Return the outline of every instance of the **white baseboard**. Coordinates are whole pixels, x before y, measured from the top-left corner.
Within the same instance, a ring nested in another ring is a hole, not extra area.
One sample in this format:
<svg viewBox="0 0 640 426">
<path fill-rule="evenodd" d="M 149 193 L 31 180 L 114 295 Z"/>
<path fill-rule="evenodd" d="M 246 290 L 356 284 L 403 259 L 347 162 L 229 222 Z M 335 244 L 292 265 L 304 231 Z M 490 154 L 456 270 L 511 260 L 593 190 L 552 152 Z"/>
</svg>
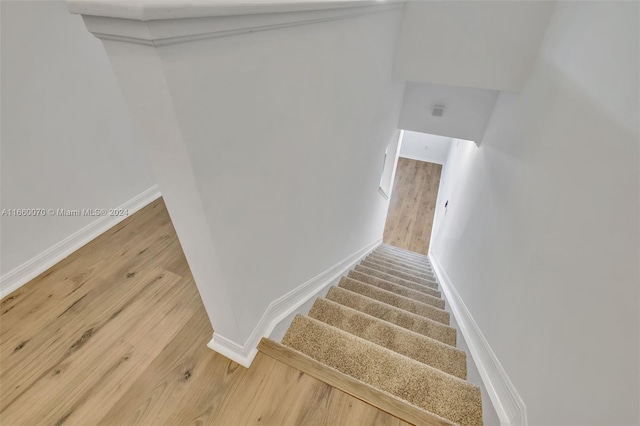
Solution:
<svg viewBox="0 0 640 426">
<path fill-rule="evenodd" d="M 29 260 L 0 277 L 0 299 L 22 286 L 74 252 L 127 217 L 128 216 L 102 216 Z M 116 208 L 128 210 L 129 215 L 134 213 L 160 197 L 159 186 L 155 185 Z"/>
<path fill-rule="evenodd" d="M 208 343 L 208 347 L 243 366 L 248 368 L 257 354 L 257 346 L 262 337 L 268 337 L 277 325 L 301 306 L 346 272 L 355 264 L 381 243 L 381 238 L 357 251 L 336 264 L 275 300 L 269 305 L 248 339 L 242 346 L 218 334 L 214 334 L 212 340 Z"/>
<path fill-rule="evenodd" d="M 429 256 L 433 268 L 438 278 L 443 293 L 449 303 L 450 309 L 464 338 L 494 407 L 503 426 L 527 426 L 527 419 L 526 406 L 509 377 L 496 356 L 446 272 L 436 257 L 430 252 Z"/>
</svg>

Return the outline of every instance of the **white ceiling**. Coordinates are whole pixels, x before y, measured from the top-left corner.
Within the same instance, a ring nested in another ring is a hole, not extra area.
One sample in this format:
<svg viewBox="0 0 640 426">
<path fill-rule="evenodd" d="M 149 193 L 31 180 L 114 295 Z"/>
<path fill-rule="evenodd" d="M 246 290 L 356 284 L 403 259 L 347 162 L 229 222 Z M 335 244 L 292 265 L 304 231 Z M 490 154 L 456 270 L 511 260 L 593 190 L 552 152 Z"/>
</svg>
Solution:
<svg viewBox="0 0 640 426">
<path fill-rule="evenodd" d="M 409 81 L 508 91 L 520 91 L 529 74 L 555 6 L 555 2 L 521 1 L 414 1 L 407 4 L 396 64 L 396 73 L 399 78 Z"/>
</svg>

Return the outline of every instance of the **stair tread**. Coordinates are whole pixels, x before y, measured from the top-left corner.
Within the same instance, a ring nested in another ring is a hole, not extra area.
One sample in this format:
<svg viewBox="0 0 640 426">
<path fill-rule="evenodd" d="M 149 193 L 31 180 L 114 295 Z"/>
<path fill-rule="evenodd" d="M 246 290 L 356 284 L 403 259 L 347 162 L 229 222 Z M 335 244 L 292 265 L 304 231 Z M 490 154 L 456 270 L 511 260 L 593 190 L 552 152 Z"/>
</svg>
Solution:
<svg viewBox="0 0 640 426">
<path fill-rule="evenodd" d="M 403 283 L 403 284 L 391 282 L 378 277 L 373 276 L 354 269 L 348 272 L 347 276 L 372 285 L 377 285 L 374 283 L 387 283 L 401 286 L 417 291 L 430 295 L 434 297 L 441 298 L 441 293 L 440 291 L 424 285 L 415 283 Z"/>
<path fill-rule="evenodd" d="M 389 257 L 385 257 L 375 253 L 370 253 L 365 259 L 369 261 L 382 262 L 387 264 L 401 267 L 405 269 L 411 270 L 422 273 L 427 273 L 431 275 L 435 275 L 431 267 L 425 266 L 419 266 L 411 264 L 407 262 L 399 261 Z"/>
<path fill-rule="evenodd" d="M 466 379 L 466 353 L 458 349 L 428 337 L 359 311 L 324 298 L 317 298 L 308 316 L 367 340 L 462 379 Z"/>
<path fill-rule="evenodd" d="M 428 256 L 415 252 L 384 244 L 382 244 L 376 248 L 376 250 L 388 252 L 396 254 L 396 255 L 414 259 L 424 262 L 429 262 Z"/>
<path fill-rule="evenodd" d="M 432 338 L 452 346 L 456 346 L 456 337 L 457 333 L 456 329 L 425 317 L 420 316 L 365 296 L 340 287 L 331 287 L 325 298 L 341 304 L 415 332 Z"/>
<path fill-rule="evenodd" d="M 344 392 L 364 401 L 373 406 L 392 415 L 415 425 L 436 426 L 451 426 L 453 423 L 432 413 L 423 410 L 386 392 L 382 391 L 326 365 L 301 352 L 271 340 L 263 338 L 258 347 L 259 351 L 270 357 L 293 367 Z"/>
<path fill-rule="evenodd" d="M 431 265 L 430 261 L 425 258 L 422 259 L 411 256 L 407 256 L 393 251 L 382 249 L 375 249 L 374 253 L 391 257 L 393 257 L 399 260 L 404 260 L 412 262 L 417 265 L 430 267 Z"/>
<path fill-rule="evenodd" d="M 415 268 L 424 269 L 428 270 L 432 272 L 433 270 L 432 266 L 429 264 L 418 262 L 412 260 L 386 253 L 377 252 L 373 252 L 372 255 L 377 258 L 384 258 L 384 259 L 407 264 Z"/>
<path fill-rule="evenodd" d="M 408 283 L 424 285 L 430 287 L 434 289 L 438 289 L 438 284 L 431 282 L 418 282 L 409 280 L 381 271 L 377 269 L 368 267 L 361 264 L 355 265 L 355 270 L 393 282 L 397 284 L 404 284 Z"/>
<path fill-rule="evenodd" d="M 445 303 L 444 299 L 437 297 L 394 283 L 381 280 L 379 281 L 368 280 L 369 282 L 360 280 L 355 276 L 357 272 L 355 274 L 350 272 L 347 277 L 384 290 L 389 291 L 402 296 L 407 297 L 420 302 L 434 306 L 440 309 L 445 309 Z"/>
<path fill-rule="evenodd" d="M 408 259 L 384 252 L 374 251 L 369 255 L 378 258 L 382 258 L 390 261 L 399 262 L 406 264 L 413 267 L 421 269 L 425 269 L 433 271 L 433 267 L 429 264 Z"/>
<path fill-rule="evenodd" d="M 386 249 L 385 248 L 403 253 L 414 256 L 422 257 L 426 258 L 428 256 L 427 255 L 410 250 L 406 249 L 393 245 L 385 243 L 383 243 L 378 246 L 378 248 Z"/>
<path fill-rule="evenodd" d="M 282 341 L 283 345 L 293 348 L 330 367 L 412 404 L 426 411 L 461 425 L 477 425 L 482 423 L 482 410 L 480 390 L 475 385 L 366 340 L 307 316 L 297 315 Z"/>
<path fill-rule="evenodd" d="M 385 268 L 396 271 L 401 272 L 405 274 L 428 280 L 432 282 L 437 282 L 434 274 L 430 272 L 416 270 L 407 268 L 397 265 L 393 264 L 374 258 L 367 257 L 360 263 L 364 263 L 364 262 L 378 265 Z"/>
<path fill-rule="evenodd" d="M 370 262 L 382 262 L 409 270 L 432 275 L 436 276 L 435 275 L 432 268 L 428 266 L 416 265 L 389 257 L 380 255 L 376 253 L 370 253 L 365 259 Z"/>
<path fill-rule="evenodd" d="M 449 312 L 411 299 L 347 277 L 342 277 L 338 286 L 359 293 L 377 300 L 413 313 L 429 318 L 449 326 L 450 316 Z"/>
</svg>

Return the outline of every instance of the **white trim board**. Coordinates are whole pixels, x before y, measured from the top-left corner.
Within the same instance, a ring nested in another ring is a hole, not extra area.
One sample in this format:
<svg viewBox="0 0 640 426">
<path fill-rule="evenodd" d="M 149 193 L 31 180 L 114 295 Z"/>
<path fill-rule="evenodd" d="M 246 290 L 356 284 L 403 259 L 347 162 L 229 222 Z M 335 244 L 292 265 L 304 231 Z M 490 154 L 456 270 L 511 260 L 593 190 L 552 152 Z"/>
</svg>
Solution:
<svg viewBox="0 0 640 426">
<path fill-rule="evenodd" d="M 322 9 L 279 12 L 276 8 L 262 9 L 264 13 L 242 14 L 224 14 L 220 17 L 214 8 L 200 17 L 182 16 L 178 13 L 174 19 L 164 15 L 161 19 L 139 20 L 140 16 L 112 11 L 103 6 L 118 3 L 111 0 L 66 0 L 71 13 L 81 13 L 89 31 L 101 40 L 111 40 L 151 46 L 157 46 L 264 31 L 331 21 L 370 14 L 402 9 L 405 3 L 401 1 L 360 1 L 352 7 L 342 7 L 338 1 L 327 1 Z M 93 7 L 101 3 L 97 10 L 90 11 L 88 8 L 76 7 L 82 3 Z M 186 5 L 186 12 L 195 10 L 193 5 L 180 0 L 179 4 Z M 220 5 L 216 2 L 208 2 L 213 6 Z M 179 7 L 173 7 L 173 11 L 166 12 L 175 12 Z"/>
<path fill-rule="evenodd" d="M 329 10 L 356 9 L 384 5 L 402 4 L 406 0 L 311 0 L 233 0 L 199 1 L 167 0 L 161 1 L 139 0 L 118 1 L 108 0 L 67 0 L 66 4 L 70 13 L 91 16 L 98 16 L 143 21 L 216 17 L 304 12 L 315 12 Z"/>
<path fill-rule="evenodd" d="M 15 268 L 0 277 L 0 300 L 6 296 L 42 273 L 109 229 L 129 216 L 102 216 Z M 154 185 L 116 208 L 117 209 L 127 209 L 130 215 L 141 209 L 161 196 L 158 186 Z"/>
<path fill-rule="evenodd" d="M 494 407 L 499 417 L 501 426 L 527 425 L 527 419 L 526 406 L 520 395 L 496 356 L 449 277 L 436 257 L 430 252 L 429 259 L 440 284 L 445 297 L 449 303 L 450 310 L 454 317 L 464 338 Z"/>
<path fill-rule="evenodd" d="M 218 334 L 214 334 L 212 340 L 208 343 L 208 347 L 243 366 L 248 368 L 257 354 L 257 346 L 262 337 L 268 337 L 277 325 L 305 303 L 346 272 L 361 259 L 382 243 L 382 239 L 379 239 L 360 249 L 334 265 L 270 303 L 263 315 L 244 345 L 240 345 Z"/>
</svg>

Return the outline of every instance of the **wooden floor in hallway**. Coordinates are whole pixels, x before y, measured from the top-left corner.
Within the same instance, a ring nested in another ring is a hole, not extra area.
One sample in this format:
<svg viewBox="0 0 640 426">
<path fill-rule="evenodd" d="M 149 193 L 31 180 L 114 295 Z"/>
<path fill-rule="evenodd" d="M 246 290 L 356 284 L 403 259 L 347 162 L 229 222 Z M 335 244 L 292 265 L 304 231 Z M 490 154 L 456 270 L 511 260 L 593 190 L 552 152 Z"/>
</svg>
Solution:
<svg viewBox="0 0 640 426">
<path fill-rule="evenodd" d="M 0 424 L 5 425 L 397 425 L 407 424 L 394 417 L 271 358 L 259 353 L 251 368 L 246 369 L 206 347 L 213 332 L 164 204 L 160 199 L 124 221 L 2 300 L 0 315 Z"/>
<path fill-rule="evenodd" d="M 442 169 L 442 165 L 438 164 L 414 160 L 400 157 L 398 161 L 391 199 L 383 237 L 384 243 L 423 254 L 428 254 L 429 245 Z"/>
</svg>

